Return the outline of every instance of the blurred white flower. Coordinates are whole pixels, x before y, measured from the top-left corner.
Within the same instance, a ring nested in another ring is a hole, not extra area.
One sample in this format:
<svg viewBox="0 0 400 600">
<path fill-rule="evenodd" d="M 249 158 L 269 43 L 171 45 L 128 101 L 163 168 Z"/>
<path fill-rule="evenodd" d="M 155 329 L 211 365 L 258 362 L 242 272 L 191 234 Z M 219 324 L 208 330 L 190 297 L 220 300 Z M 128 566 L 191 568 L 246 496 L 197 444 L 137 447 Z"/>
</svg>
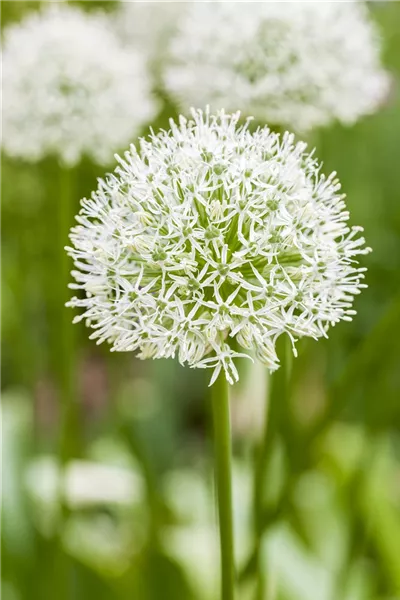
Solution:
<svg viewBox="0 0 400 600">
<path fill-rule="evenodd" d="M 379 36 L 365 6 L 359 2 L 202 2 L 190 4 L 179 26 L 179 30 L 171 44 L 169 64 L 164 76 L 166 88 L 185 112 L 191 105 L 202 106 L 211 104 L 213 109 L 240 110 L 270 124 L 287 125 L 298 130 L 305 130 L 337 120 L 349 125 L 363 115 L 373 112 L 388 93 L 390 79 L 379 64 Z"/>
<path fill-rule="evenodd" d="M 149 1 L 132 0 L 128 2 L 121 2 L 115 16 L 114 21 L 117 33 L 125 44 L 139 51 L 145 56 L 151 70 L 157 82 L 166 59 L 165 49 L 176 30 L 179 22 L 186 10 L 188 2 L 171 2 L 167 0 L 153 2 Z"/>
<path fill-rule="evenodd" d="M 287 332 L 293 343 L 298 336 L 325 337 L 328 327 L 343 319 L 351 320 L 353 296 L 362 288 L 363 269 L 358 268 L 355 256 L 368 252 L 358 227 L 350 228 L 346 223 L 348 216 L 335 172 L 327 178 L 320 174 L 320 165 L 302 142 L 295 144 L 293 135 L 286 133 L 281 137 L 265 127 L 251 134 L 247 124 L 238 126 L 240 113 L 211 115 L 207 112 L 192 110 L 193 120 L 180 117 L 179 123 L 170 122 L 171 129 L 140 140 L 139 151 L 133 145 L 114 173 L 101 182 L 90 200 L 82 200 L 82 208 L 70 236 L 74 248 L 68 249 L 75 262 L 73 288 L 84 291 L 68 305 L 85 309 L 74 321 L 84 319 L 95 330 L 90 337 L 99 343 L 108 340 L 116 351 L 139 351 L 139 358 L 165 358 L 178 356 L 180 362 L 195 367 L 214 369 L 212 384 L 222 368 L 231 384 L 239 378 L 233 359 L 245 355 L 232 349 L 229 342 L 233 337 L 244 350 L 253 350 L 258 358 L 272 370 L 279 366 L 274 344 L 279 335 Z"/>
<path fill-rule="evenodd" d="M 38 13 L 31 14 L 23 22 L 10 26 L 4 33 L 3 78 L 3 147 L 9 155 L 34 161 L 53 153 L 69 166 L 76 163 L 86 154 L 99 163 L 108 163 L 116 150 L 131 142 L 138 130 L 155 114 L 156 104 L 150 93 L 148 76 L 141 56 L 125 49 L 111 30 L 106 16 L 101 14 L 88 14 L 76 8 L 64 5 L 47 7 Z"/>
<path fill-rule="evenodd" d="M 67 465 L 64 474 L 54 456 L 40 456 L 31 462 L 26 472 L 26 485 L 31 496 L 39 502 L 44 503 L 52 503 L 57 501 L 60 485 L 62 486 L 65 500 L 71 508 L 77 508 L 99 504 L 129 506 L 140 503 L 144 494 L 142 481 L 138 472 L 133 469 L 81 460 L 72 461 Z"/>
<path fill-rule="evenodd" d="M 141 509 L 145 495 L 144 483 L 140 473 L 133 464 L 127 467 L 84 460 L 71 461 L 63 467 L 54 455 L 43 455 L 37 457 L 30 462 L 25 472 L 25 486 L 32 504 L 31 513 L 36 526 L 44 537 L 54 536 L 56 532 L 60 534 L 60 491 L 63 491 L 63 499 L 71 510 L 71 515 L 64 523 L 61 531 L 64 548 L 72 556 L 96 569 L 100 569 L 114 575 L 120 575 L 128 569 L 131 563 L 133 553 L 140 552 L 146 539 L 146 521 L 142 518 Z M 136 516 L 132 529 L 132 510 Z"/>
</svg>

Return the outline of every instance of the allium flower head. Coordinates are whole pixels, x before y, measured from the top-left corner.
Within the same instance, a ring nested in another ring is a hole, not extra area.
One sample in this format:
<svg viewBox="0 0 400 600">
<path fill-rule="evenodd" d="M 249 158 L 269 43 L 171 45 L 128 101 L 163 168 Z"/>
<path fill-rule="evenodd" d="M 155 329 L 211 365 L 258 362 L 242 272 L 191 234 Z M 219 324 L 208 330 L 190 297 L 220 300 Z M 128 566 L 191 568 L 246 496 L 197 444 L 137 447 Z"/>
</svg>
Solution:
<svg viewBox="0 0 400 600">
<path fill-rule="evenodd" d="M 85 318 L 94 331 L 91 336 L 99 343 L 108 340 L 116 351 L 139 351 L 139 358 L 179 357 L 181 364 L 214 369 L 212 383 L 223 368 L 230 383 L 239 379 L 233 359 L 251 351 L 272 370 L 279 366 L 274 344 L 278 336 L 287 333 L 293 342 L 300 336 L 324 337 L 330 325 L 351 318 L 353 296 L 362 289 L 363 270 L 357 266 L 356 256 L 368 252 L 357 227 L 347 226 L 348 216 L 335 172 L 328 177 L 320 174 L 320 165 L 302 142 L 295 143 L 293 135 L 286 133 L 281 137 L 265 127 L 250 133 L 247 123 L 239 126 L 239 114 L 211 113 L 192 110 L 193 120 L 180 117 L 178 124 L 170 121 L 170 129 L 140 140 L 139 150 L 133 146 L 119 162 L 115 172 L 99 182 L 98 190 L 82 202 L 82 208 L 70 236 L 73 246 L 69 251 L 75 262 L 73 289 L 82 290 L 84 296 L 73 298 L 69 305 L 85 309 L 76 321 Z M 243 353 L 233 349 L 230 344 L 235 338 Z"/>
<path fill-rule="evenodd" d="M 194 104 L 201 106 L 211 103 L 213 109 L 242 110 L 269 124 L 287 125 L 298 130 L 305 130 L 337 120 L 346 124 L 354 123 L 361 115 L 373 112 L 388 92 L 389 78 L 379 64 L 379 40 L 374 24 L 370 21 L 366 7 L 360 2 L 301 2 L 218 2 L 190 4 L 171 45 L 169 66 L 165 74 L 165 86 L 184 111 Z"/>
<path fill-rule="evenodd" d="M 90 156 L 99 163 L 108 163 L 116 150 L 127 145 L 140 127 L 155 114 L 155 103 L 150 95 L 148 79 L 142 57 L 125 49 L 111 30 L 105 14 L 89 14 L 70 6 L 53 6 L 28 16 L 23 22 L 10 26 L 5 32 L 3 63 L 3 146 L 8 154 L 30 160 L 37 160 L 52 153 L 69 165 L 77 163 L 84 154 Z"/>
</svg>

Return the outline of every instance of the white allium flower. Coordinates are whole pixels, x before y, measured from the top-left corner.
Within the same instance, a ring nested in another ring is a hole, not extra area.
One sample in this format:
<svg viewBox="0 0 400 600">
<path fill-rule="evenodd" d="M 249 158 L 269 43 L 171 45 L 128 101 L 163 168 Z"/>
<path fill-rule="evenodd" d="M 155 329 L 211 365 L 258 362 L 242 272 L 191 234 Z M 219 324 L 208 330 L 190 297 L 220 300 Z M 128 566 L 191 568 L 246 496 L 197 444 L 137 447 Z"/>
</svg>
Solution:
<svg viewBox="0 0 400 600">
<path fill-rule="evenodd" d="M 109 341 L 115 351 L 139 351 L 139 358 L 178 357 L 182 364 L 214 369 L 211 384 L 223 368 L 230 384 L 239 378 L 233 358 L 246 355 L 233 349 L 229 343 L 234 338 L 245 351 L 251 351 L 272 370 L 279 366 L 274 344 L 278 336 L 287 333 L 293 342 L 300 336 L 325 337 L 329 326 L 352 317 L 352 297 L 362 289 L 363 269 L 357 266 L 356 256 L 369 252 L 359 234 L 361 228 L 347 226 L 348 215 L 335 172 L 328 177 L 320 174 L 320 166 L 303 142 L 295 143 L 293 135 L 286 132 L 282 137 L 265 127 L 251 133 L 247 124 L 239 126 L 240 113 L 210 115 L 208 108 L 205 113 L 192 110 L 193 120 L 179 117 L 179 123 L 170 122 L 170 129 L 140 140 L 139 150 L 131 146 L 114 173 L 99 181 L 98 190 L 82 202 L 82 208 L 70 236 L 74 248 L 67 249 L 75 262 L 72 287 L 82 291 L 68 305 L 85 309 L 74 321 L 86 319 L 97 342 Z"/>
<path fill-rule="evenodd" d="M 5 31 L 3 65 L 3 147 L 9 155 L 34 161 L 52 153 L 69 165 L 77 163 L 84 154 L 90 156 L 99 163 L 108 163 L 116 150 L 129 144 L 139 128 L 155 114 L 156 105 L 150 94 L 148 76 L 141 56 L 125 49 L 111 30 L 106 16 L 101 14 L 89 14 L 70 6 L 52 6 L 29 16 L 22 22 L 11 26 Z"/>
<path fill-rule="evenodd" d="M 176 30 L 179 22 L 186 10 L 188 3 L 164 0 L 160 1 L 148 1 L 133 0 L 121 2 L 114 21 L 117 32 L 125 44 L 141 51 L 145 56 L 151 70 L 157 81 L 166 59 L 165 49 Z"/>
<path fill-rule="evenodd" d="M 166 88 L 184 111 L 194 104 L 198 106 L 212 105 L 213 109 L 242 110 L 269 124 L 287 125 L 298 130 L 305 130 L 337 120 L 346 124 L 354 123 L 360 116 L 373 112 L 388 92 L 389 78 L 379 64 L 379 36 L 364 4 L 357 2 L 212 2 L 191 4 L 179 25 L 179 32 L 171 43 L 169 65 L 164 75 Z"/>
</svg>

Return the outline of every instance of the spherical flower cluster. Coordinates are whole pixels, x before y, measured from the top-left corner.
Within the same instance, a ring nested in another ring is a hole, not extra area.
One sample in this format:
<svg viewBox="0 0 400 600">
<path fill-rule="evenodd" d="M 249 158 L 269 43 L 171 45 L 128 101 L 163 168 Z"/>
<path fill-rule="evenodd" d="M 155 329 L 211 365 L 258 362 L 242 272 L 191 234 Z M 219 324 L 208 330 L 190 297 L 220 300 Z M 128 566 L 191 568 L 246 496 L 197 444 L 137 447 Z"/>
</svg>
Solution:
<svg viewBox="0 0 400 600">
<path fill-rule="evenodd" d="M 4 33 L 3 78 L 3 147 L 9 155 L 35 161 L 47 155 L 55 155 L 68 165 L 76 164 L 84 154 L 101 163 L 108 163 L 116 150 L 130 143 L 134 135 L 155 113 L 156 105 L 150 93 L 147 73 L 141 56 L 125 49 L 111 30 L 105 15 L 85 13 L 77 8 L 53 5 L 29 16 L 23 22 L 10 26 Z"/>
<path fill-rule="evenodd" d="M 108 340 L 116 351 L 139 351 L 139 358 L 178 357 L 181 363 L 214 369 L 211 384 L 223 369 L 230 384 L 239 378 L 233 358 L 252 352 L 273 371 L 279 364 L 275 349 L 276 338 L 285 332 L 294 343 L 299 336 L 326 337 L 328 328 L 342 319 L 351 320 L 353 296 L 362 289 L 363 269 L 357 266 L 356 256 L 368 252 L 358 228 L 346 225 L 349 216 L 334 172 L 328 178 L 320 174 L 320 165 L 302 142 L 295 143 L 292 134 L 277 135 L 265 127 L 250 133 L 247 121 L 243 126 L 238 123 L 240 114 L 211 113 L 192 110 L 192 121 L 180 116 L 178 124 L 171 120 L 170 129 L 140 140 L 139 150 L 133 146 L 121 159 L 115 172 L 99 182 L 98 190 L 82 202 L 82 208 L 70 236 L 73 247 L 68 249 L 75 262 L 74 283 L 71 287 L 82 291 L 68 305 L 85 309 L 74 321 L 85 319 L 94 330 L 91 337 L 99 343 Z M 235 338 L 243 353 L 234 349 L 230 343 Z"/>
<path fill-rule="evenodd" d="M 126 45 L 138 50 L 145 56 L 153 76 L 158 85 L 161 71 L 164 67 L 166 59 L 165 49 L 176 31 L 179 21 L 185 13 L 188 2 L 171 2 L 167 0 L 152 2 L 145 2 L 138 0 L 132 0 L 128 2 L 121 2 L 120 6 L 115 15 L 114 21 L 116 32 Z"/>
<path fill-rule="evenodd" d="M 241 110 L 268 124 L 286 125 L 298 130 L 305 130 L 337 120 L 345 124 L 352 124 L 362 115 L 373 112 L 388 93 L 389 78 L 379 64 L 379 39 L 375 26 L 370 20 L 365 6 L 358 2 L 293 2 L 289 5 L 285 2 L 212 2 L 191 4 L 179 26 L 179 31 L 171 43 L 169 65 L 164 76 L 166 88 L 184 112 L 195 103 L 199 107 L 210 103 L 214 109 Z"/>
</svg>

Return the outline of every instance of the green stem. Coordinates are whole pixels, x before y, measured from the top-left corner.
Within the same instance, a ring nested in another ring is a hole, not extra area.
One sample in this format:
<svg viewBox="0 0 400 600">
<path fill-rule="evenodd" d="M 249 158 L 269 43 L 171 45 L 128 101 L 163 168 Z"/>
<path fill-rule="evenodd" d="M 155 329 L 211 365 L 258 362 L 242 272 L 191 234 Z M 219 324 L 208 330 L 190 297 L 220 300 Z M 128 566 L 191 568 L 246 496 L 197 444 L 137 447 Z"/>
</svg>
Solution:
<svg viewBox="0 0 400 600">
<path fill-rule="evenodd" d="M 60 194 L 57 200 L 58 204 L 58 273 L 53 274 L 58 280 L 58 308 L 59 322 L 58 327 L 57 370 L 61 412 L 60 419 L 61 426 L 60 433 L 60 456 L 62 465 L 65 465 L 76 452 L 77 432 L 79 425 L 77 411 L 78 407 L 75 381 L 76 361 L 75 333 L 70 312 L 65 306 L 65 302 L 69 299 L 70 295 L 68 285 L 70 281 L 71 261 L 64 249 L 68 242 L 68 234 L 73 222 L 74 209 L 73 198 L 73 172 L 69 169 L 60 167 Z"/>
<path fill-rule="evenodd" d="M 163 511 L 163 503 L 157 480 L 157 474 L 145 449 L 140 441 L 140 437 L 137 432 L 132 426 L 131 422 L 127 421 L 126 417 L 122 416 L 119 426 L 119 430 L 122 436 L 127 442 L 138 462 L 140 466 L 145 484 L 146 492 L 146 505 L 148 510 L 149 526 L 149 544 L 152 549 L 159 549 L 160 545 L 160 533 L 162 525 Z"/>
<path fill-rule="evenodd" d="M 265 567 L 262 563 L 261 548 L 263 535 L 266 531 L 265 514 L 265 492 L 268 469 L 271 458 L 273 446 L 275 442 L 281 413 L 285 408 L 288 398 L 291 358 L 289 341 L 282 336 L 277 340 L 277 351 L 281 361 L 281 367 L 269 377 L 269 383 L 265 407 L 264 428 L 259 446 L 256 452 L 253 485 L 254 548 L 252 561 L 257 574 L 257 584 L 256 599 L 260 600 L 265 597 L 266 589 Z"/>
<path fill-rule="evenodd" d="M 59 400 L 59 420 L 57 445 L 60 464 L 60 477 L 58 495 L 60 510 L 60 519 L 58 531 L 58 538 L 55 542 L 57 550 L 54 554 L 54 588 L 59 590 L 61 600 L 66 600 L 71 597 L 71 563 L 64 550 L 62 537 L 64 525 L 70 514 L 70 510 L 65 495 L 65 469 L 71 459 L 79 454 L 77 446 L 79 426 L 76 381 L 76 355 L 75 332 L 70 311 L 64 306 L 70 295 L 68 285 L 70 281 L 71 261 L 64 249 L 68 242 L 68 234 L 73 221 L 74 211 L 73 171 L 60 166 L 58 170 L 58 188 L 50 208 L 55 216 L 52 224 L 55 231 L 49 231 L 53 241 L 53 268 L 50 277 L 49 286 L 53 293 L 50 311 L 50 322 L 51 352 L 50 361 L 56 381 Z"/>
<path fill-rule="evenodd" d="M 229 389 L 224 373 L 221 373 L 212 387 L 211 391 L 213 412 L 215 469 L 218 505 L 221 558 L 221 600 L 234 600 L 235 573 L 234 560 L 233 520 L 232 505 L 231 445 L 230 417 L 229 398 Z"/>
</svg>

